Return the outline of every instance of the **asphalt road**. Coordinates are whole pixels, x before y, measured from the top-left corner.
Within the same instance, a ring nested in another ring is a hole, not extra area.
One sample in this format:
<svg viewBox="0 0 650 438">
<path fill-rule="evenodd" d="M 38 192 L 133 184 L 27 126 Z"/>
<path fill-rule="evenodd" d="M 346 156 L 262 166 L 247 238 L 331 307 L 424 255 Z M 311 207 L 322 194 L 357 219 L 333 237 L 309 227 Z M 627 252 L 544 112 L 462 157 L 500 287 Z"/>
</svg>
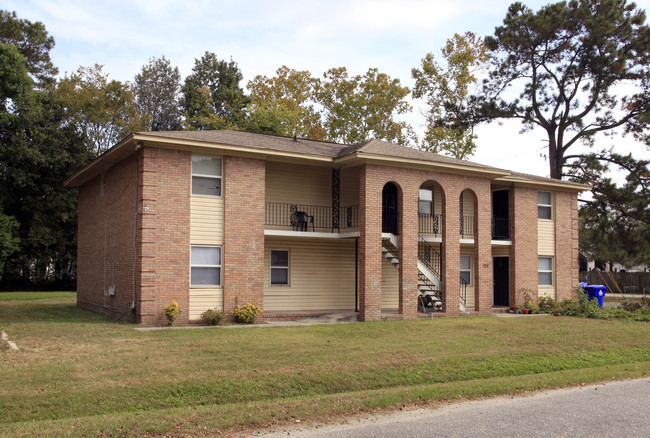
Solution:
<svg viewBox="0 0 650 438">
<path fill-rule="evenodd" d="M 353 438 L 370 437 L 479 437 L 483 438 L 526 437 L 650 437 L 650 378 L 640 379 L 549 391 L 521 397 L 504 397 L 449 405 L 439 409 L 421 409 L 347 421 L 341 424 L 325 425 L 302 429 L 298 427 L 255 433 L 254 437 L 349 437 Z"/>
</svg>

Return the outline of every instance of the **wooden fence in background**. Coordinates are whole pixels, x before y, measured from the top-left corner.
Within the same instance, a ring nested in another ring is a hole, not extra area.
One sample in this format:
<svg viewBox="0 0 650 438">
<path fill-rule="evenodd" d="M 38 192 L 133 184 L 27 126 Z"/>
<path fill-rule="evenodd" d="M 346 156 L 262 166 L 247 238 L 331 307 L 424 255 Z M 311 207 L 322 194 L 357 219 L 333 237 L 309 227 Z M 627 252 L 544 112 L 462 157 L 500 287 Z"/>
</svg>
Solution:
<svg viewBox="0 0 650 438">
<path fill-rule="evenodd" d="M 581 282 L 585 281 L 589 284 L 599 285 L 604 284 L 607 288 L 607 293 L 619 293 L 618 288 L 625 294 L 641 294 L 650 295 L 650 272 L 611 272 L 611 275 L 618 286 L 617 289 L 611 280 L 610 273 L 594 269 L 588 272 L 580 271 L 579 276 Z"/>
</svg>

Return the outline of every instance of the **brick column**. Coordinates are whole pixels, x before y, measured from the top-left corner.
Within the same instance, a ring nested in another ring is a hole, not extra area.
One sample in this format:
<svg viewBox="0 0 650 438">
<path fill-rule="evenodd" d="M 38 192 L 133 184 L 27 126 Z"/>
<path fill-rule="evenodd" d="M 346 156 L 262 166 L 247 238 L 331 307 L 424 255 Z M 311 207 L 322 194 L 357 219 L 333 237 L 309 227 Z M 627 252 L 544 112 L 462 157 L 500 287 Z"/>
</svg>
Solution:
<svg viewBox="0 0 650 438">
<path fill-rule="evenodd" d="M 556 300 L 560 301 L 575 296 L 577 285 L 578 270 L 577 266 L 578 262 L 578 255 L 573 253 L 577 248 L 577 194 L 557 191 L 555 195 L 555 279 Z"/>
<path fill-rule="evenodd" d="M 236 157 L 225 157 L 224 182 L 224 237 L 223 258 L 224 312 L 228 315 L 237 305 L 252 302 L 263 308 L 264 256 L 265 192 L 265 162 L 261 160 Z"/>
<path fill-rule="evenodd" d="M 402 185 L 398 203 L 399 219 L 400 244 L 399 253 L 400 260 L 399 269 L 399 313 L 406 319 L 417 319 L 418 270 L 418 213 L 418 188 L 416 184 L 407 185 L 405 180 Z"/>
<path fill-rule="evenodd" d="M 447 315 L 458 315 L 460 311 L 460 223 L 459 197 L 461 192 L 455 183 L 450 182 L 441 182 L 442 188 L 444 190 L 445 200 L 442 231 L 442 269 L 443 309 Z"/>
<path fill-rule="evenodd" d="M 362 321 L 377 320 L 381 318 L 381 308 L 382 254 L 381 246 L 382 212 L 382 191 L 383 185 L 378 178 L 379 174 L 377 166 L 371 165 L 363 165 L 360 171 L 360 228 L 359 251 L 359 313 L 358 318 Z"/>
<path fill-rule="evenodd" d="M 141 197 L 137 207 L 140 223 L 140 273 L 139 277 L 140 301 L 140 318 L 143 323 L 163 325 L 167 322 L 163 313 L 164 307 L 173 300 L 178 302 L 182 310 L 176 323 L 187 323 L 189 319 L 189 267 L 190 263 L 189 228 L 191 153 L 184 151 L 143 147 L 141 165 Z"/>
<path fill-rule="evenodd" d="M 475 269 L 475 307 L 478 312 L 483 315 L 492 313 L 493 293 L 493 281 L 492 254 L 491 243 L 492 237 L 491 228 L 491 209 L 492 195 L 489 181 L 485 180 L 483 184 L 477 185 L 475 195 L 476 195 L 474 216 L 477 223 L 475 227 L 475 258 L 476 262 Z"/>
<path fill-rule="evenodd" d="M 538 294 L 538 249 L 537 210 L 537 189 L 515 186 L 511 189 L 513 193 L 512 198 L 513 219 L 512 230 L 512 244 L 510 252 L 510 276 L 511 280 L 510 291 L 510 304 L 514 306 L 523 302 L 523 289 L 528 289 L 534 299 Z"/>
</svg>

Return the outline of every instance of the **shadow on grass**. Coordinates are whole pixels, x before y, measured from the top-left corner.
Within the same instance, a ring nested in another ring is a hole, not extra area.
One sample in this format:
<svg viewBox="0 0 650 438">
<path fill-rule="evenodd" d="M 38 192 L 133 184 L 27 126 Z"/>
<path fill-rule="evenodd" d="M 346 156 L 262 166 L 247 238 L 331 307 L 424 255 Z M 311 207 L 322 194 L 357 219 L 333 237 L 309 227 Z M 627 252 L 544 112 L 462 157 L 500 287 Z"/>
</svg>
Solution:
<svg viewBox="0 0 650 438">
<path fill-rule="evenodd" d="M 44 322 L 50 321 L 60 323 L 75 323 L 82 324 L 105 323 L 118 323 L 118 322 L 105 316 L 77 308 L 75 297 L 66 297 L 62 298 L 40 299 L 28 301 L 6 301 L 2 303 L 4 316 L 3 320 L 7 323 Z"/>
</svg>

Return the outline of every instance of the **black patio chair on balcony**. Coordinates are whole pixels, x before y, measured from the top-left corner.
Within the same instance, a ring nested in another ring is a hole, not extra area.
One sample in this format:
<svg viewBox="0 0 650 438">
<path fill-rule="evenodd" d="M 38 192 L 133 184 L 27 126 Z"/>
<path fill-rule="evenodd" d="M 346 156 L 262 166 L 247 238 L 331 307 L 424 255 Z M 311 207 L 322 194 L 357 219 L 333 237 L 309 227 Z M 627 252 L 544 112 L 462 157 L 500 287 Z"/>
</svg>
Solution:
<svg viewBox="0 0 650 438">
<path fill-rule="evenodd" d="M 291 219 L 290 221 L 292 226 L 295 231 L 308 231 L 309 226 L 311 223 L 312 231 L 315 231 L 314 216 L 310 215 L 302 211 L 298 211 L 297 209 L 291 212 Z"/>
</svg>

